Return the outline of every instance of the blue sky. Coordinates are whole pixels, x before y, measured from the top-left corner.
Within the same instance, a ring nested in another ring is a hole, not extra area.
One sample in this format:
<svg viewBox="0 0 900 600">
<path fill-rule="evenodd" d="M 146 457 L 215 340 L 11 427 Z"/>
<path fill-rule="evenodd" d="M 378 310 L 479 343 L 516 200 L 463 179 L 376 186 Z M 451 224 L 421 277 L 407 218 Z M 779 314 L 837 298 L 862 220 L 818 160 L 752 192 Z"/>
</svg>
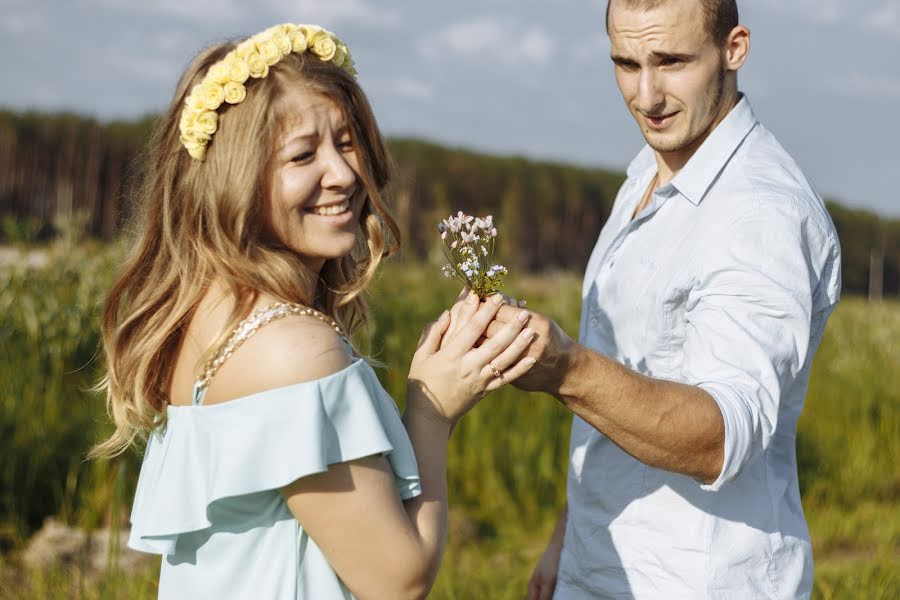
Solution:
<svg viewBox="0 0 900 600">
<path fill-rule="evenodd" d="M 0 54 L 0 107 L 72 110 L 104 119 L 129 118 L 159 110 L 168 102 L 177 76 L 193 54 L 207 43 L 234 36 L 252 34 L 276 22 L 317 22 L 334 31 L 349 43 L 382 128 L 389 135 L 409 135 L 480 150 L 622 169 L 644 143 L 614 84 L 603 23 L 605 0 L 256 0 L 0 0 Z M 742 22 L 751 29 L 752 53 L 738 80 L 760 118 L 794 156 L 823 195 L 889 216 L 900 217 L 900 188 L 895 182 L 900 162 L 900 0 L 739 0 Z"/>
</svg>

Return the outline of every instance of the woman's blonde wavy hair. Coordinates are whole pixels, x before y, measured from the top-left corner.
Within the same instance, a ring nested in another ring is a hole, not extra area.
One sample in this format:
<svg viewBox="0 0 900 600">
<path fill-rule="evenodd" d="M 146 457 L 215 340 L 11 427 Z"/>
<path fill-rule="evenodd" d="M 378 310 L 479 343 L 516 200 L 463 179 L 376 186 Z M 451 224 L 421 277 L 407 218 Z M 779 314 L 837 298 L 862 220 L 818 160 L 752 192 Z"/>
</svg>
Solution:
<svg viewBox="0 0 900 600">
<path fill-rule="evenodd" d="M 366 321 L 367 309 L 363 294 L 383 256 L 393 255 L 399 245 L 399 231 L 381 196 L 391 177 L 391 161 L 367 99 L 354 78 L 337 66 L 306 54 L 290 54 L 271 68 L 267 77 L 249 82 L 244 102 L 220 108 L 218 129 L 203 162 L 191 158 L 179 140 L 179 120 L 186 96 L 212 66 L 241 40 L 207 48 L 186 69 L 167 112 L 158 125 L 146 152 L 146 171 L 135 196 L 139 217 L 138 241 L 105 300 L 101 330 L 108 372 L 97 387 L 106 393 L 107 409 L 116 428 L 112 436 L 92 449 L 90 458 L 117 456 L 154 429 L 164 425 L 171 379 L 182 339 L 200 301 L 213 279 L 225 282 L 235 301 L 228 325 L 201 361 L 205 360 L 250 311 L 262 292 L 288 302 L 313 306 L 332 317 L 349 335 Z M 287 85 L 299 83 L 334 100 L 347 121 L 359 164 L 359 177 L 368 195 L 361 213 L 357 247 L 350 256 L 326 261 L 318 276 L 305 267 L 300 256 L 274 235 L 269 202 L 271 159 L 280 125 L 277 104 Z"/>
</svg>

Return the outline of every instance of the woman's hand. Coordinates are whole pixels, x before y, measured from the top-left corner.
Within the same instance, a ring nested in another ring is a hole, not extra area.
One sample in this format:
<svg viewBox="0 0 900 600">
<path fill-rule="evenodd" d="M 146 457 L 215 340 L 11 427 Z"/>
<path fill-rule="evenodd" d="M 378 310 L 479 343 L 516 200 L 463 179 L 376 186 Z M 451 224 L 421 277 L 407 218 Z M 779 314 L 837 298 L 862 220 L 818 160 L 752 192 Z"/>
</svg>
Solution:
<svg viewBox="0 0 900 600">
<path fill-rule="evenodd" d="M 446 340 L 448 340 L 454 336 L 456 332 L 460 329 L 468 322 L 478 309 L 479 305 L 479 299 L 477 295 L 466 287 L 464 287 L 458 296 L 457 301 L 450 310 L 450 324 L 448 330 L 442 339 L 441 346 L 442 348 Z M 514 308 L 523 308 L 527 303 L 523 300 L 518 300 L 507 295 L 497 293 L 503 298 L 503 303 Z M 484 339 L 482 336 L 476 344 L 478 347 Z"/>
<path fill-rule="evenodd" d="M 532 358 L 522 358 L 535 332 L 525 327 L 530 314 L 524 310 L 498 330 L 497 334 L 476 346 L 504 302 L 504 296 L 494 295 L 482 303 L 472 302 L 461 312 L 472 315 L 452 331 L 450 313 L 445 311 L 437 321 L 429 325 L 424 331 L 410 368 L 409 379 L 410 391 L 420 391 L 409 395 L 410 408 L 424 412 L 433 418 L 444 420 L 453 424 L 487 393 L 513 381 L 527 372 L 535 362 Z"/>
</svg>

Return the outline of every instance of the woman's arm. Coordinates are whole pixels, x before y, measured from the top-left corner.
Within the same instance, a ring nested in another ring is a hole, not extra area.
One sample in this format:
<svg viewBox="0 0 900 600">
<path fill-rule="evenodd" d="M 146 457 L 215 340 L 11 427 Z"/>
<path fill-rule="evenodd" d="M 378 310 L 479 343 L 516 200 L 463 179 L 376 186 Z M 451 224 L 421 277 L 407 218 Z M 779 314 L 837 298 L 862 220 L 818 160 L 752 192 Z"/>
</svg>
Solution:
<svg viewBox="0 0 900 600">
<path fill-rule="evenodd" d="M 514 319 L 501 334 L 478 347 L 474 347 L 499 308 L 499 304 L 489 301 L 480 306 L 467 324 L 444 340 L 450 319 L 447 313 L 425 330 L 410 368 L 407 407 L 403 420 L 416 455 L 423 494 L 404 503 L 398 497 L 390 467 L 384 456 L 373 456 L 331 466 L 327 472 L 299 479 L 282 490 L 289 507 L 325 555 L 332 567 L 357 598 L 424 598 L 436 576 L 445 545 L 447 509 L 446 466 L 448 441 L 454 423 L 488 392 L 522 375 L 534 363 L 528 359 L 518 360 L 530 341 L 530 331 L 524 330 L 525 320 Z M 502 379 L 495 378 L 490 364 L 503 373 Z"/>
</svg>

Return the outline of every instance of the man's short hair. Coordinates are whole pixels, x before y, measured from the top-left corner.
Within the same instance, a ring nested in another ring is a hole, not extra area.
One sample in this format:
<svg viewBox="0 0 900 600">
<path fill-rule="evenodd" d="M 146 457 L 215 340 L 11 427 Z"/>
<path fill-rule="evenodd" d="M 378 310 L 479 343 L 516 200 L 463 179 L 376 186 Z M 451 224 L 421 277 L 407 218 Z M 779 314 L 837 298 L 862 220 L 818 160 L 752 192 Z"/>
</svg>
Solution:
<svg viewBox="0 0 900 600">
<path fill-rule="evenodd" d="M 723 44 L 734 27 L 738 26 L 738 10 L 736 0 L 698 0 L 705 17 L 706 30 L 716 44 Z M 608 0 L 606 15 L 606 21 L 607 33 L 609 29 L 609 16 L 610 6 L 614 1 L 633 9 L 650 10 L 664 4 L 670 0 Z"/>
</svg>

